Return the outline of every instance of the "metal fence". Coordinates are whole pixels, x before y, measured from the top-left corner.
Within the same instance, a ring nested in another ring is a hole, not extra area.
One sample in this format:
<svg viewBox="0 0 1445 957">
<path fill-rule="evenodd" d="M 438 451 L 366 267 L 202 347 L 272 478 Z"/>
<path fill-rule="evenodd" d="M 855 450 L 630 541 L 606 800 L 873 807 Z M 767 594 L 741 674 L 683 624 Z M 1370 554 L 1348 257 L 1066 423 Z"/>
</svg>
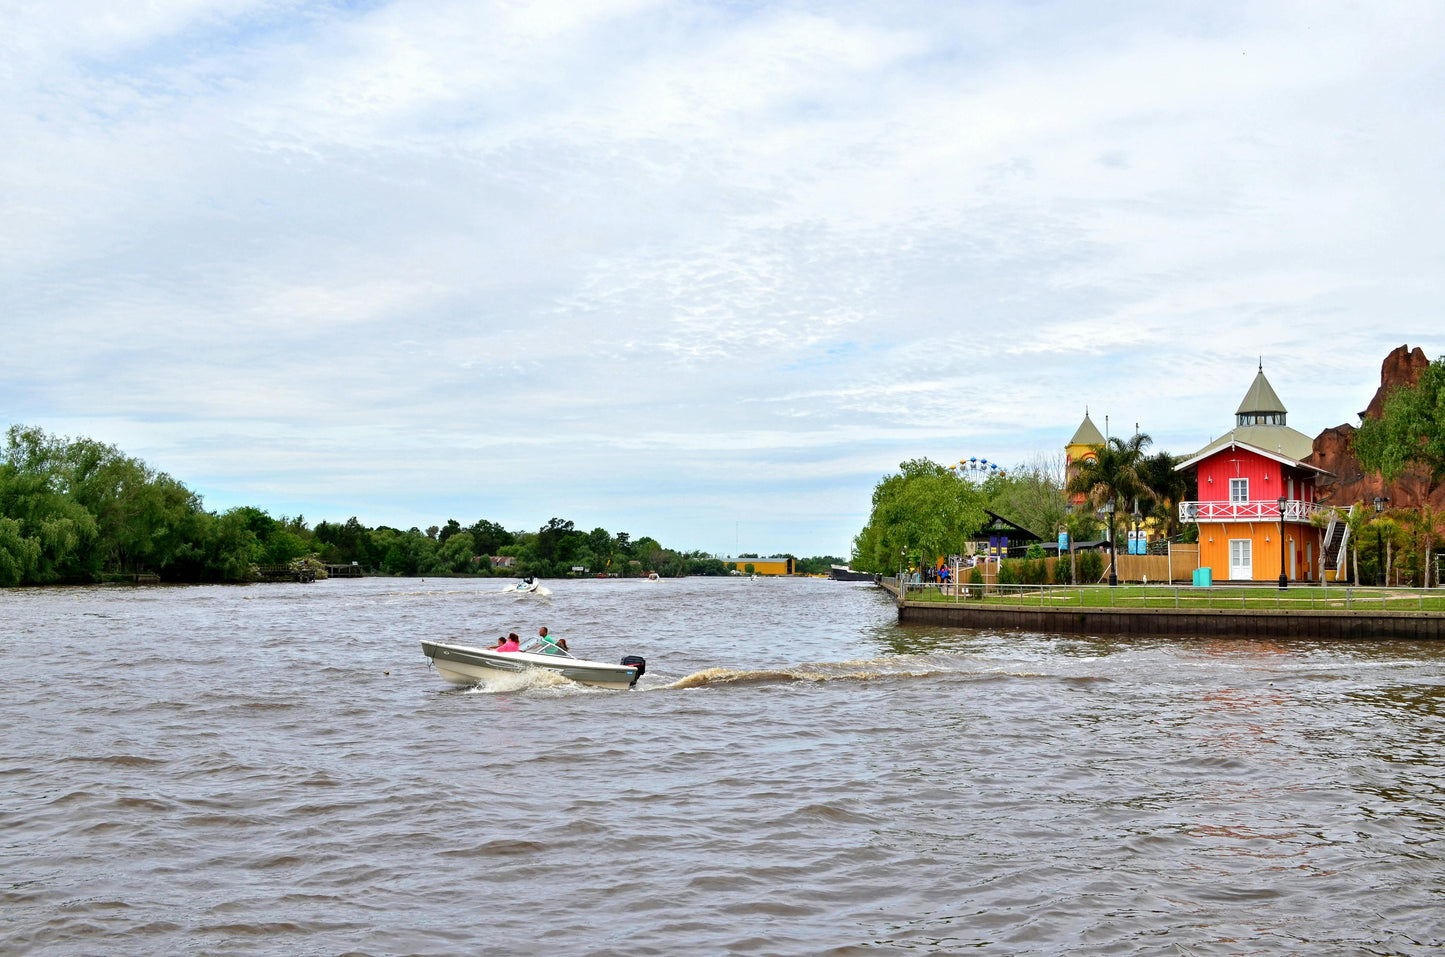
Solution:
<svg viewBox="0 0 1445 957">
<path fill-rule="evenodd" d="M 1085 608 L 1205 608 L 1421 611 L 1445 611 L 1445 588 L 1367 587 L 1339 585 L 1297 585 L 1284 589 L 1262 585 L 1196 587 L 1179 585 L 1047 585 L 944 583 L 918 583 L 903 581 L 898 584 L 903 598 L 910 602 L 981 603 L 1024 607 Z"/>
</svg>

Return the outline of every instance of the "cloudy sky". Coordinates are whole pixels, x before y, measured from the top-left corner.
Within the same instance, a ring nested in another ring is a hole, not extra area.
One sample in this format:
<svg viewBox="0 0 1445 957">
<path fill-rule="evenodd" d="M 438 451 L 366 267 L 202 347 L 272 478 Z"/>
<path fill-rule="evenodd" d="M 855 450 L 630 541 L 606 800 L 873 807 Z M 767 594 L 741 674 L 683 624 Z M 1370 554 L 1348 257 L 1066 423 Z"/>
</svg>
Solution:
<svg viewBox="0 0 1445 957">
<path fill-rule="evenodd" d="M 1191 452 L 1228 427 L 1260 359 L 1301 432 L 1353 421 L 1373 393 L 1385 353 L 1403 343 L 1444 354 L 1445 7 L 1438 3 L 763 3 L 152 0 L 0 2 L 0 421 L 107 440 L 195 487 L 212 510 L 251 503 L 281 514 L 408 526 L 487 518 L 530 529 L 555 516 L 710 552 L 846 553 L 878 478 L 906 458 L 1020 460 L 1061 448 L 1087 409 L 1119 433 L 1138 424 L 1168 451 Z"/>
</svg>

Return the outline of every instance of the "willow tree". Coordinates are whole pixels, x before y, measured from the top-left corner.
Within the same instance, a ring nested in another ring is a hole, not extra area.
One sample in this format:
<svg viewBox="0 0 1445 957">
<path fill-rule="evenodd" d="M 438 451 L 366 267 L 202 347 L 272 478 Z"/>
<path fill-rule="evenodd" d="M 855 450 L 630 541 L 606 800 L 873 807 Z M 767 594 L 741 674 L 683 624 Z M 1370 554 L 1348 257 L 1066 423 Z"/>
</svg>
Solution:
<svg viewBox="0 0 1445 957">
<path fill-rule="evenodd" d="M 887 475 L 875 486 L 869 521 L 854 539 L 853 565 L 861 570 L 885 573 L 895 570 L 899 562 L 916 560 L 921 564 L 941 556 L 964 552 L 968 543 L 985 523 L 984 493 L 973 483 L 929 459 L 915 459 L 901 463 L 899 472 Z"/>
<path fill-rule="evenodd" d="M 1153 499 L 1153 494 L 1145 483 L 1141 472 L 1144 450 L 1152 441 L 1148 435 L 1139 433 L 1126 440 L 1114 437 L 1096 448 L 1095 456 L 1080 463 L 1077 471 L 1065 489 L 1072 494 L 1084 494 L 1097 507 L 1107 506 L 1111 557 L 1109 585 L 1117 585 L 1117 517 L 1120 509 L 1129 509 L 1136 501 Z"/>
</svg>

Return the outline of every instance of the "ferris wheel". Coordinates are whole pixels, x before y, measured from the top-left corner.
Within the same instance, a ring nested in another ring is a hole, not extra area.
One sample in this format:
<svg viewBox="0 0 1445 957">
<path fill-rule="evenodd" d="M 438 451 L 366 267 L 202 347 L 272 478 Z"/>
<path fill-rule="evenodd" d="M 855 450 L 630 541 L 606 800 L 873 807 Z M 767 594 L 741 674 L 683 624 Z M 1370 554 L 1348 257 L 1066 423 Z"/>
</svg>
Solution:
<svg viewBox="0 0 1445 957">
<path fill-rule="evenodd" d="M 985 458 L 971 457 L 967 459 L 960 459 L 958 463 L 948 467 L 957 475 L 981 481 L 993 476 L 1007 476 L 1007 470 L 999 467 L 997 463 L 990 462 Z"/>
</svg>

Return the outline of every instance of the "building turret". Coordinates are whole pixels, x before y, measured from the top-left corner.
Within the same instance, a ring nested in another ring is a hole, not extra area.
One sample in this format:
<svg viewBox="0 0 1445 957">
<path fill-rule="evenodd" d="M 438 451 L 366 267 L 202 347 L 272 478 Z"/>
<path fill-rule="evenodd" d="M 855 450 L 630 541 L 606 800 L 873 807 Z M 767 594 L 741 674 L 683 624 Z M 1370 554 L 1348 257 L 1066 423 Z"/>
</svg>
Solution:
<svg viewBox="0 0 1445 957">
<path fill-rule="evenodd" d="M 1261 360 L 1258 373 L 1236 412 L 1237 418 L 1236 425 L 1240 427 L 1261 425 L 1274 426 L 1284 426 L 1286 422 L 1286 409 L 1263 373 Z"/>
<path fill-rule="evenodd" d="M 1105 444 L 1105 439 L 1090 418 L 1087 409 L 1083 421 L 1065 447 L 1067 461 L 1066 472 L 1066 480 L 1071 481 L 1077 473 L 1081 462 L 1096 459 L 1098 449 Z M 1080 505 L 1086 500 L 1083 494 L 1076 494 L 1071 498 L 1074 505 Z"/>
</svg>

